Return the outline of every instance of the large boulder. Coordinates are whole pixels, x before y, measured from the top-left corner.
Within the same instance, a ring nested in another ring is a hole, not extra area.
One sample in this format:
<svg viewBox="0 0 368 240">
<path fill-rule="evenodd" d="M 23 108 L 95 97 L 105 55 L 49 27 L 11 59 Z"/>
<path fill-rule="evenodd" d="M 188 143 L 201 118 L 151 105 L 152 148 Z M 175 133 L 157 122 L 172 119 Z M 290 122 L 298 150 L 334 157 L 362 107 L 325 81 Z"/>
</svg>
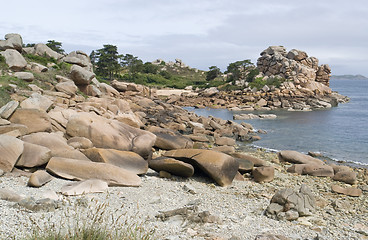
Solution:
<svg viewBox="0 0 368 240">
<path fill-rule="evenodd" d="M 21 154 L 23 153 L 24 147 L 23 141 L 20 140 L 14 137 L 5 135 L 1 134 L 3 135 L 0 135 L 0 169 L 5 172 L 10 172 L 13 168 Z"/>
<path fill-rule="evenodd" d="M 29 72 L 17 72 L 13 75 L 16 77 L 20 79 L 28 82 L 32 82 L 34 80 L 34 76 L 33 73 Z"/>
<path fill-rule="evenodd" d="M 266 166 L 267 164 L 267 162 L 266 161 L 255 157 L 250 155 L 244 154 L 246 153 L 244 153 L 236 152 L 231 154 L 234 158 L 241 159 L 252 162 L 253 163 L 255 167 Z"/>
<path fill-rule="evenodd" d="M 34 54 L 41 56 L 46 56 L 50 58 L 53 58 L 57 60 L 61 59 L 64 55 L 60 54 L 53 50 L 45 44 L 41 43 L 39 43 L 35 45 L 34 48 L 35 49 Z"/>
<path fill-rule="evenodd" d="M 156 139 L 156 136 L 150 132 L 135 128 L 115 120 L 111 120 L 91 113 L 81 112 L 83 113 L 77 113 L 70 117 L 66 128 L 67 134 L 74 137 L 78 136 L 81 137 L 85 137 L 91 140 L 94 146 L 100 148 L 107 148 L 125 151 L 132 151 L 137 153 L 146 159 L 152 154 L 152 147 Z"/>
<path fill-rule="evenodd" d="M 169 151 L 164 154 L 167 157 L 171 157 L 188 163 L 198 168 L 204 172 L 214 180 L 221 186 L 226 186 L 231 184 L 234 178 L 238 171 L 239 163 L 232 157 L 226 154 L 219 152 L 210 150 L 196 149 L 179 149 Z"/>
<path fill-rule="evenodd" d="M 20 103 L 20 107 L 24 109 L 37 109 L 41 110 L 46 111 L 53 105 L 53 101 L 46 97 L 38 93 L 32 93 L 31 96 Z"/>
<path fill-rule="evenodd" d="M 38 145 L 26 142 L 24 142 L 24 149 L 23 153 L 19 159 L 16 164 L 17 167 L 34 167 L 43 165 L 47 163 L 51 157 L 51 150 L 45 147 Z"/>
<path fill-rule="evenodd" d="M 190 139 L 176 132 L 172 131 L 168 129 L 164 129 L 159 127 L 152 126 L 147 130 L 149 131 L 156 135 L 156 141 L 154 146 L 161 149 L 168 150 L 178 149 L 191 148 L 193 147 L 193 141 Z"/>
<path fill-rule="evenodd" d="M 74 51 L 69 53 L 67 56 L 62 59 L 63 61 L 71 64 L 75 64 L 87 69 L 87 70 L 92 71 L 92 65 L 90 59 L 88 55 L 82 51 L 81 51 L 77 50 L 79 51 Z"/>
<path fill-rule="evenodd" d="M 13 49 L 8 49 L 0 53 L 1 54 L 2 54 L 5 59 L 6 63 L 12 71 L 21 71 L 27 67 L 27 63 L 23 56 L 17 51 Z"/>
<path fill-rule="evenodd" d="M 123 151 L 112 149 L 95 148 L 91 148 L 83 151 L 84 154 L 91 160 L 95 162 L 99 162 L 108 163 L 117 166 L 134 173 L 139 175 L 140 174 L 145 174 L 148 169 L 148 165 L 147 161 L 142 158 L 141 156 L 136 153 L 128 151 Z"/>
<path fill-rule="evenodd" d="M 101 193 L 108 189 L 108 184 L 104 181 L 97 179 L 89 179 L 87 180 L 81 181 L 65 184 L 61 189 L 61 194 L 68 196 L 82 195 L 90 193 Z"/>
<path fill-rule="evenodd" d="M 78 88 L 73 81 L 63 81 L 65 82 L 60 82 L 55 85 L 55 88 L 57 91 L 65 93 L 71 96 L 74 96 L 78 90 Z"/>
<path fill-rule="evenodd" d="M 271 202 L 267 209 L 266 208 L 265 214 L 269 217 L 279 220 L 295 220 L 299 217 L 306 216 L 310 216 L 315 209 L 315 199 L 311 191 L 306 185 L 302 185 L 298 191 L 294 191 L 293 189 L 288 188 L 280 190 L 272 197 Z"/>
<path fill-rule="evenodd" d="M 107 182 L 109 186 L 139 186 L 141 183 L 141 179 L 135 174 L 129 171 L 111 164 L 105 163 L 101 163 L 91 162 L 65 158 L 52 157 L 46 167 L 46 170 L 56 175 L 68 179 L 75 180 L 99 179 Z"/>
<path fill-rule="evenodd" d="M 14 33 L 10 33 L 5 35 L 5 40 L 0 40 L 0 50 L 13 49 L 18 50 L 16 51 L 22 52 L 22 49 L 23 43 L 21 35 Z"/>
<path fill-rule="evenodd" d="M 22 124 L 28 127 L 28 133 L 41 132 L 49 132 L 52 130 L 51 121 L 50 117 L 47 114 L 44 110 L 36 109 L 17 109 L 9 119 L 9 121 L 13 123 Z"/>
<path fill-rule="evenodd" d="M 298 164 L 311 164 L 309 163 L 318 164 L 324 164 L 324 162 L 316 158 L 300 153 L 296 151 L 286 150 L 282 151 L 281 150 L 278 154 L 280 161 Z"/>
<path fill-rule="evenodd" d="M 94 73 L 83 68 L 77 65 L 73 65 L 71 68 L 70 75 L 71 79 L 75 82 L 76 85 L 86 85 L 90 84 L 90 83 L 95 76 L 95 74 Z"/>
<path fill-rule="evenodd" d="M 62 135 L 55 133 L 37 132 L 39 133 L 35 133 L 22 137 L 22 141 L 42 146 L 47 148 L 51 150 L 51 156 L 53 157 L 57 157 L 70 158 L 88 161 L 90 161 L 86 156 L 79 151 L 75 149 L 67 144 L 67 141 Z"/>
<path fill-rule="evenodd" d="M 343 182 L 350 184 L 355 184 L 357 181 L 357 174 L 355 172 L 351 171 L 339 171 L 333 176 L 333 180 Z"/>
<path fill-rule="evenodd" d="M 177 160 L 173 158 L 164 157 L 160 157 L 150 160 L 148 163 L 150 168 L 158 172 L 163 171 L 167 172 L 174 175 L 185 177 L 191 177 L 194 173 L 194 167 L 190 164 Z"/>
<path fill-rule="evenodd" d="M 256 182 L 269 182 L 273 181 L 275 173 L 274 174 L 275 170 L 274 167 L 270 166 L 261 166 L 263 167 L 258 167 L 254 169 L 253 169 L 252 173 L 253 177 Z"/>
</svg>

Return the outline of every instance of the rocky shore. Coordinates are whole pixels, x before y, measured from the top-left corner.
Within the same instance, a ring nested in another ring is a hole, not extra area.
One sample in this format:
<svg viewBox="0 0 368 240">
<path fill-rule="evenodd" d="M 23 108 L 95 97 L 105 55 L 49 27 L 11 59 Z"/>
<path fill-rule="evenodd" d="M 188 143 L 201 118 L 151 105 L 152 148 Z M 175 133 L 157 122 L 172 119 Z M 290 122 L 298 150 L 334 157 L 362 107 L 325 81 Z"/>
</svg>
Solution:
<svg viewBox="0 0 368 240">
<path fill-rule="evenodd" d="M 367 170 L 328 164 L 316 158 L 293 151 L 282 151 L 276 154 L 262 151 L 247 153 L 240 151 L 235 141 L 251 141 L 259 139 L 251 125 L 209 117 L 200 117 L 177 106 L 173 100 L 162 101 L 152 89 L 137 84 L 112 81 L 111 85 L 98 82 L 92 70 L 88 55 L 79 50 L 64 56 L 53 51 L 43 44 L 37 44 L 31 48 L 23 48 L 21 35 L 8 33 L 0 43 L 0 52 L 9 67 L 0 74 L 14 80 L 6 85 L 11 94 L 11 100 L 0 108 L 0 196 L 1 222 L 0 239 L 21 239 L 35 231 L 42 233 L 53 226 L 61 229 L 84 222 L 91 225 L 89 218 L 101 208 L 107 217 L 101 219 L 111 228 L 123 226 L 127 223 L 136 223 L 147 231 L 154 231 L 155 239 L 366 239 L 368 235 L 367 216 Z M 46 66 L 24 59 L 24 53 L 52 57 L 58 60 L 57 65 L 68 64 L 65 72 L 57 71 L 52 63 Z"/>
<path fill-rule="evenodd" d="M 176 96 L 170 96 L 169 101 L 181 106 L 193 106 L 199 108 L 209 107 L 212 108 L 226 108 L 230 109 L 251 111 L 256 110 L 266 110 L 283 109 L 293 111 L 307 111 L 334 107 L 341 103 L 349 102 L 349 98 L 332 91 L 329 84 L 331 70 L 329 66 L 325 64 L 319 66 L 319 60 L 314 57 L 309 57 L 307 53 L 303 51 L 294 49 L 287 52 L 285 48 L 281 46 L 271 46 L 262 52 L 260 57 L 257 62 L 257 69 L 260 73 L 254 78 L 265 82 L 269 82 L 277 85 L 264 85 L 260 90 L 255 87 L 251 88 L 245 79 L 236 81 L 234 85 L 238 86 L 239 90 L 225 91 L 219 91 L 216 87 L 198 91 L 194 94 L 183 93 L 180 97 Z"/>
</svg>

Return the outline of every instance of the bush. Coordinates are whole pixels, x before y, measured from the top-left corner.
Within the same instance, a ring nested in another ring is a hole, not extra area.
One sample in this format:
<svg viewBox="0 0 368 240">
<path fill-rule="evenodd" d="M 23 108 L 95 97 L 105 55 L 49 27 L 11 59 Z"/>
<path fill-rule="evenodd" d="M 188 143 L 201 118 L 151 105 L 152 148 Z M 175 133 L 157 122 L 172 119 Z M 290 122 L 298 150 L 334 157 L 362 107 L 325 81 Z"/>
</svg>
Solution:
<svg viewBox="0 0 368 240">
<path fill-rule="evenodd" d="M 57 64 L 57 60 L 53 58 L 50 58 L 46 56 L 41 56 L 30 54 L 25 54 L 24 56 L 28 61 L 32 61 L 43 65 L 46 66 L 47 66 L 48 63 L 53 63 Z"/>
<path fill-rule="evenodd" d="M 5 57 L 0 54 L 0 69 L 7 69 L 8 67 L 8 65 L 6 63 Z"/>
</svg>

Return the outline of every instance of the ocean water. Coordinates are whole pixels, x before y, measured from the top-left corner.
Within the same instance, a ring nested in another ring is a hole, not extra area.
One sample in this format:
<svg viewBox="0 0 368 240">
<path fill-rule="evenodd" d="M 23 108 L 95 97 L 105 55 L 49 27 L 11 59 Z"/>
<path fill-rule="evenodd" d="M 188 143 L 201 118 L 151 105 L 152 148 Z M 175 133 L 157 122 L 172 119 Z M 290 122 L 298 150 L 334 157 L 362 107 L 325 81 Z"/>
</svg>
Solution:
<svg viewBox="0 0 368 240">
<path fill-rule="evenodd" d="M 307 112 L 291 112 L 282 110 L 262 112 L 251 112 L 255 114 L 264 113 L 270 113 L 278 115 L 277 119 L 269 120 L 262 120 L 256 119 L 243 121 L 252 124 L 255 129 L 260 129 L 265 130 L 268 134 L 261 134 L 261 140 L 251 143 L 252 146 L 275 150 L 294 150 L 305 153 L 309 151 L 318 152 L 331 159 L 337 161 L 341 161 L 367 167 L 368 165 L 368 80 L 331 80 L 330 86 L 333 90 L 351 98 L 350 102 L 346 103 L 330 109 Z M 245 113 L 250 112 L 232 112 L 225 109 L 201 109 L 187 108 L 188 110 L 193 111 L 198 115 L 219 117 L 223 119 L 232 120 L 234 114 Z M 236 122 L 241 122 L 244 120 L 237 120 Z"/>
</svg>

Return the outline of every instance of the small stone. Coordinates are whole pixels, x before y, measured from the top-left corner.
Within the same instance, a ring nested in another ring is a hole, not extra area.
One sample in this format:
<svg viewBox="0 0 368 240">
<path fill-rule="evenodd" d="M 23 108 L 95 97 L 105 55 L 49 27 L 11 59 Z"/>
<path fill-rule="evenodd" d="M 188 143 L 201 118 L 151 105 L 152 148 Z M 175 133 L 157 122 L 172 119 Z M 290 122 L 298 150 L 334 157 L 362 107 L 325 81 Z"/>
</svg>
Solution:
<svg viewBox="0 0 368 240">
<path fill-rule="evenodd" d="M 189 184 L 185 184 L 183 187 L 183 190 L 192 194 L 196 194 L 196 190 L 193 186 Z"/>
<path fill-rule="evenodd" d="M 51 181 L 53 178 L 51 175 L 44 170 L 39 170 L 35 172 L 30 176 L 30 177 L 27 185 L 31 187 L 40 187 Z"/>
<path fill-rule="evenodd" d="M 172 178 L 172 175 L 169 173 L 165 171 L 160 171 L 159 174 L 160 179 L 161 178 L 165 178 L 169 179 Z"/>
<path fill-rule="evenodd" d="M 299 215 L 297 211 L 293 210 L 290 210 L 285 213 L 286 220 L 291 221 L 298 219 Z"/>
</svg>

